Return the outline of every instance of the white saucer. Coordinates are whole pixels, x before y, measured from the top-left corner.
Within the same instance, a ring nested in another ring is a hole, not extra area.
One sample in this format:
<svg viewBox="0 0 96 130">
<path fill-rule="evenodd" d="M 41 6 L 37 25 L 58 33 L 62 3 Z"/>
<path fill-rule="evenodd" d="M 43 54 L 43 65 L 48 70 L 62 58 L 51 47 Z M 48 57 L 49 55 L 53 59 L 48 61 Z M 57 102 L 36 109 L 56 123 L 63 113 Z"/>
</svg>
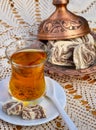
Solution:
<svg viewBox="0 0 96 130">
<path fill-rule="evenodd" d="M 43 101 L 40 104 L 44 109 L 46 113 L 47 117 L 47 118 L 32 120 L 24 120 L 19 116 L 9 116 L 5 113 L 2 111 L 2 107 L 1 103 L 0 104 L 0 119 L 1 119 L 12 124 L 24 126 L 31 126 L 38 125 L 49 122 L 50 121 L 57 117 L 59 114 L 55 107 L 49 99 L 45 97 Z M 56 81 L 52 79 L 48 77 L 45 77 L 45 79 L 47 87 L 51 86 L 51 84 L 52 80 L 53 80 L 53 81 L 55 84 L 55 88 L 57 99 L 59 99 L 59 101 L 62 107 L 64 108 L 66 103 L 66 96 L 64 90 Z M 0 82 L 0 103 L 1 102 L 4 102 L 9 99 L 10 99 L 10 95 L 8 93 L 8 86 L 9 78 L 7 78 L 1 81 Z"/>
</svg>

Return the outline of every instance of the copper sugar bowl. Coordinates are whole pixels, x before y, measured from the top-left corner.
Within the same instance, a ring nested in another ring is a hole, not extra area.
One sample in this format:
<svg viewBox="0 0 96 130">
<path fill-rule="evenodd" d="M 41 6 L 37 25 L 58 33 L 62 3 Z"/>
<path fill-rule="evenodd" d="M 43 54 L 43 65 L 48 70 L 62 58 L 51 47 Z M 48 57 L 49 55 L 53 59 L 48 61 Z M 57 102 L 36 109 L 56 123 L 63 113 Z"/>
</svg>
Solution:
<svg viewBox="0 0 96 130">
<path fill-rule="evenodd" d="M 39 27 L 38 34 L 38 39 L 43 40 L 56 40 L 67 39 L 79 37 L 84 35 L 90 32 L 89 26 L 87 20 L 84 18 L 80 16 L 78 16 L 74 14 L 67 9 L 67 5 L 69 2 L 69 0 L 53 0 L 53 3 L 56 7 L 56 9 L 50 17 L 42 22 Z"/>
</svg>

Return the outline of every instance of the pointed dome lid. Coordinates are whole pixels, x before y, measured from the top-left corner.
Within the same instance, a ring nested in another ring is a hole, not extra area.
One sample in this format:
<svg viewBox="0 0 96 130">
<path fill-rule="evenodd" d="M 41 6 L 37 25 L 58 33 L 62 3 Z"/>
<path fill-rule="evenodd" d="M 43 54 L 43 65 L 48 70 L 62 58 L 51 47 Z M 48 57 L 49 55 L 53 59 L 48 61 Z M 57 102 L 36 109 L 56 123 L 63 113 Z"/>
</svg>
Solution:
<svg viewBox="0 0 96 130">
<path fill-rule="evenodd" d="M 83 36 L 90 32 L 90 29 L 88 23 L 86 19 L 80 16 L 78 16 L 74 14 L 67 9 L 67 5 L 69 2 L 69 0 L 53 0 L 53 3 L 56 7 L 56 9 L 50 17 L 42 22 L 41 23 L 39 27 L 38 34 L 38 39 L 43 40 L 54 40 L 67 39 L 74 38 L 78 37 Z"/>
</svg>

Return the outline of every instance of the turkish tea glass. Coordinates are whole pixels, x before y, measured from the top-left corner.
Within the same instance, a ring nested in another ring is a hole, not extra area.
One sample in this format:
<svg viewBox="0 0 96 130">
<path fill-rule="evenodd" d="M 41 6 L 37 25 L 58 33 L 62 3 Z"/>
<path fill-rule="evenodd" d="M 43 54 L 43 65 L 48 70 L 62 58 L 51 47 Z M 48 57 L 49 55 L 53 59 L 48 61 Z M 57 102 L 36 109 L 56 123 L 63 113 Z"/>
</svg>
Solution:
<svg viewBox="0 0 96 130">
<path fill-rule="evenodd" d="M 44 65 L 47 58 L 47 50 L 45 45 L 41 42 L 37 40 L 31 38 L 31 40 L 24 40 L 22 39 L 12 43 L 6 48 L 6 55 L 10 62 L 11 66 L 11 70 L 12 70 L 8 89 L 10 94 L 14 99 L 19 100 L 25 102 L 39 102 L 40 99 L 44 96 L 46 89 L 46 85 L 44 75 Z"/>
</svg>

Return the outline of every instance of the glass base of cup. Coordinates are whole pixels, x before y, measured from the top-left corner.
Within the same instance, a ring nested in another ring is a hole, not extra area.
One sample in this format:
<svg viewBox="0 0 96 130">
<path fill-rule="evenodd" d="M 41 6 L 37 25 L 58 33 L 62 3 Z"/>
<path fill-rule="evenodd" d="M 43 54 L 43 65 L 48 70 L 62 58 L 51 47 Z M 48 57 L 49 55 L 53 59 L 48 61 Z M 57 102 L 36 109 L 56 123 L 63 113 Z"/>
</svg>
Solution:
<svg viewBox="0 0 96 130">
<path fill-rule="evenodd" d="M 21 102 L 25 105 L 23 106 L 33 105 L 33 106 L 41 103 L 42 101 L 42 99 L 43 101 L 45 96 L 44 95 L 37 99 L 28 101 L 23 101 L 16 98 L 12 96 L 11 91 L 10 93 L 10 88 L 8 91 L 10 95 L 10 98 L 16 101 Z"/>
<path fill-rule="evenodd" d="M 44 96 L 43 96 L 38 99 L 29 101 L 25 101 L 19 100 L 11 96 L 12 99 L 16 101 L 21 102 L 25 105 L 23 106 L 33 105 L 33 106 L 41 103 L 42 101 L 43 99 L 44 101 Z"/>
</svg>

